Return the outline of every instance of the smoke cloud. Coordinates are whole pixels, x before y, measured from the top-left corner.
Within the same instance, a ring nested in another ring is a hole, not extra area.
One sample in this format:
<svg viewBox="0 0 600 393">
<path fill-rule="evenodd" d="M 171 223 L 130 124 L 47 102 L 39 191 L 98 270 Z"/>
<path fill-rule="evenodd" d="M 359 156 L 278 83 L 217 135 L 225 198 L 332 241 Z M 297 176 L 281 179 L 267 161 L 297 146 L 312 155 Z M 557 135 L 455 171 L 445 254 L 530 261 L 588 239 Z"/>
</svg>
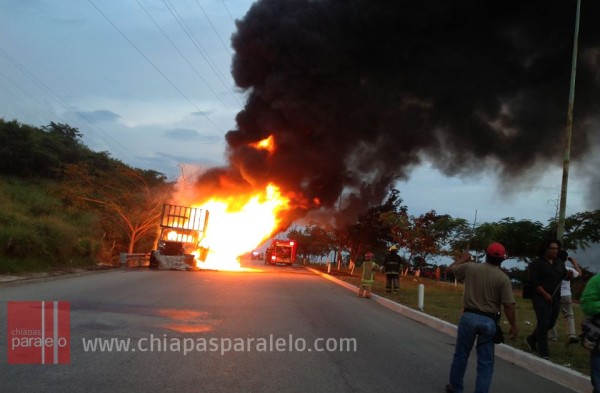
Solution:
<svg viewBox="0 0 600 393">
<path fill-rule="evenodd" d="M 492 168 L 502 178 L 516 178 L 541 165 L 561 165 L 571 69 L 576 1 L 382 0 L 259 0 L 237 24 L 238 30 L 232 39 L 235 52 L 231 71 L 238 86 L 249 93 L 245 107 L 237 116 L 237 128 L 227 133 L 229 167 L 210 170 L 198 183 L 200 188 L 221 189 L 260 188 L 272 181 L 294 195 L 304 197 L 298 215 L 317 207 L 335 207 L 343 191 L 353 208 L 379 202 L 395 180 L 408 178 L 412 168 L 427 160 L 448 176 L 464 176 Z M 599 1 L 582 1 L 572 154 L 573 162 L 590 156 L 599 142 L 590 136 L 599 131 L 600 99 L 600 24 L 595 20 L 600 14 Z M 248 146 L 273 134 L 278 149 L 273 153 Z M 598 166 L 589 170 L 590 179 L 598 179 Z"/>
</svg>

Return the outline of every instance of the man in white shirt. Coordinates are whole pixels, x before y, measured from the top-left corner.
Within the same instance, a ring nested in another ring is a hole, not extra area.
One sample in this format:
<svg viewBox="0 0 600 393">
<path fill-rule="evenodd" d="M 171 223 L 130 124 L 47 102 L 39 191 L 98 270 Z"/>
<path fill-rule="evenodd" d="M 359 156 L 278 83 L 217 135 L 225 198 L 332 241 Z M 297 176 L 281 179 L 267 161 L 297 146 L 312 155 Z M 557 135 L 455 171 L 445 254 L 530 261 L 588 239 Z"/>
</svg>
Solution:
<svg viewBox="0 0 600 393">
<path fill-rule="evenodd" d="M 581 269 L 577 262 L 573 257 L 569 257 L 565 250 L 559 250 L 558 257 L 566 264 L 566 260 L 570 261 L 573 267 L 566 266 L 568 273 L 567 279 L 562 281 L 560 291 L 561 296 L 560 303 L 560 310 L 565 319 L 568 337 L 567 344 L 577 343 L 578 341 L 575 325 L 575 319 L 572 305 L 571 280 L 580 276 L 581 274 Z M 549 330 L 549 340 L 556 341 L 558 340 L 556 326 Z"/>
</svg>

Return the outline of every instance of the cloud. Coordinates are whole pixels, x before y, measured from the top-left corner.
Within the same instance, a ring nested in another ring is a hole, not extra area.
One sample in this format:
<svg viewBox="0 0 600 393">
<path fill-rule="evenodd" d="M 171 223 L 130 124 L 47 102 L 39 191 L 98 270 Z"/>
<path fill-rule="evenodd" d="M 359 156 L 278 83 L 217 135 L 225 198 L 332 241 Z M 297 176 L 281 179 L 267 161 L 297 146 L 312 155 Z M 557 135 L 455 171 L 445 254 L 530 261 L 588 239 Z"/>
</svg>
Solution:
<svg viewBox="0 0 600 393">
<path fill-rule="evenodd" d="M 156 152 L 149 156 L 140 156 L 134 157 L 135 166 L 142 168 L 150 169 L 163 168 L 158 171 L 166 175 L 170 179 L 176 179 L 181 173 L 182 166 L 186 168 L 191 167 L 200 166 L 213 167 L 221 163 L 213 159 L 206 156 L 203 156 L 201 160 L 194 156 L 178 155 Z"/>
<path fill-rule="evenodd" d="M 198 111 L 192 112 L 192 115 L 195 116 L 208 116 L 214 113 L 214 111 L 212 110 L 206 110 L 204 111 Z"/>
<path fill-rule="evenodd" d="M 199 132 L 195 130 L 184 128 L 176 128 L 167 131 L 163 134 L 165 137 L 179 141 L 195 141 L 206 144 L 216 143 L 222 140 L 222 136 L 210 135 L 204 135 Z"/>
<path fill-rule="evenodd" d="M 76 111 L 74 112 L 77 117 L 89 123 L 114 122 L 121 118 L 121 116 L 109 110 L 96 110 L 94 111 Z"/>
</svg>

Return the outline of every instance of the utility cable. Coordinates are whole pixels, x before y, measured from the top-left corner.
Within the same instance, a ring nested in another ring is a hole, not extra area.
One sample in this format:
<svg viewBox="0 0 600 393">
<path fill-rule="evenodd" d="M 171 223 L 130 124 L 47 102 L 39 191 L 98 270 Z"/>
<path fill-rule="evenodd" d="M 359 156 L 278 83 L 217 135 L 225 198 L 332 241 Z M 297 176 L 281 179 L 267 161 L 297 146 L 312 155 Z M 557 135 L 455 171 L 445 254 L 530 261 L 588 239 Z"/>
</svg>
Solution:
<svg viewBox="0 0 600 393">
<path fill-rule="evenodd" d="M 188 59 L 169 37 L 166 32 L 162 29 L 158 23 L 141 3 L 139 0 L 135 0 L 138 4 L 154 24 L 188 65 L 201 80 L 212 93 L 224 106 L 228 110 L 233 113 L 231 109 L 216 92 L 212 88 L 205 79 Z"/>
<path fill-rule="evenodd" d="M 62 106 L 68 111 L 73 109 L 71 105 L 38 78 L 24 66 L 14 59 L 3 50 L 0 47 L 0 54 L 6 58 L 10 63 L 38 86 L 42 90 Z M 114 149 L 128 154 L 125 155 L 133 155 L 128 149 L 117 142 L 104 131 L 98 127 L 93 126 L 92 123 L 85 114 L 79 113 L 79 115 L 88 125 L 93 131 L 96 131 L 104 135 L 103 140 Z M 115 146 L 112 142 L 113 140 L 116 145 Z"/>
<path fill-rule="evenodd" d="M 235 21 L 231 13 L 226 5 L 224 0 L 221 0 L 221 2 L 226 10 L 230 18 L 235 25 Z"/>
<path fill-rule="evenodd" d="M 221 132 L 224 131 L 203 111 L 164 74 L 143 52 L 121 31 L 108 17 L 105 13 L 100 10 L 92 0 L 87 0 L 109 23 L 113 28 L 119 32 L 124 39 L 156 70 L 170 85 L 196 109 L 198 113 L 202 114 L 215 128 Z"/>
<path fill-rule="evenodd" d="M 232 97 L 238 104 L 241 109 L 242 105 L 236 97 L 231 93 L 230 88 L 225 81 L 220 73 L 213 64 L 208 55 L 206 51 L 195 37 L 194 38 L 192 33 L 176 10 L 171 3 L 167 0 L 162 0 L 166 7 L 180 26 L 184 32 L 188 37 L 209 66 L 214 73 Z"/>
<path fill-rule="evenodd" d="M 200 0 L 196 0 L 196 2 L 198 6 L 201 10 L 209 23 L 212 29 L 215 33 L 222 45 L 231 56 L 231 52 L 229 48 L 225 43 L 216 29 L 211 20 L 209 16 L 201 5 L 199 1 Z"/>
</svg>

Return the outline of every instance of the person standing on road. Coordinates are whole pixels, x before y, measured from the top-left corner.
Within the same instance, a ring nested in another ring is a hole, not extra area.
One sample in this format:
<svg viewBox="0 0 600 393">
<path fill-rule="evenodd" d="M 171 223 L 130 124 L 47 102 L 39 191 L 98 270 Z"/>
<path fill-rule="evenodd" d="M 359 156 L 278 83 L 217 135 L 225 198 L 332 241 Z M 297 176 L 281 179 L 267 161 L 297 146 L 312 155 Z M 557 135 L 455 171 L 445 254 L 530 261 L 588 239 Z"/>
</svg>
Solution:
<svg viewBox="0 0 600 393">
<path fill-rule="evenodd" d="M 576 260 L 572 257 L 568 256 L 568 253 L 564 250 L 559 250 L 558 257 L 564 264 L 568 260 L 574 267 L 566 266 L 568 273 L 567 278 L 561 282 L 560 297 L 560 310 L 565 319 L 568 338 L 567 344 L 573 344 L 578 343 L 577 333 L 575 326 L 575 319 L 572 302 L 571 280 L 580 276 L 582 272 Z M 558 340 L 558 336 L 556 326 L 556 324 L 549 332 L 549 339 L 554 341 Z"/>
<path fill-rule="evenodd" d="M 365 255 L 365 260 L 362 266 L 361 287 L 359 288 L 358 297 L 363 297 L 370 298 L 371 296 L 371 292 L 374 281 L 374 275 L 375 271 L 378 267 L 374 260 L 374 254 L 371 252 L 367 252 Z"/>
<path fill-rule="evenodd" d="M 508 336 L 511 340 L 517 337 L 517 328 L 515 314 L 515 302 L 509 277 L 499 268 L 505 257 L 505 247 L 499 243 L 492 243 L 487 247 L 485 263 L 470 262 L 472 256 L 467 252 L 448 267 L 449 271 L 453 272 L 456 279 L 464 281 L 464 290 L 463 303 L 464 311 L 459 321 L 456 340 L 455 350 L 450 371 L 450 382 L 446 387 L 446 393 L 462 393 L 464 389 L 463 382 L 471 350 L 476 341 L 477 361 L 477 372 L 475 392 L 482 393 L 488 392 L 490 387 L 494 368 L 494 339 L 496 332 L 497 320 L 502 305 L 510 326 Z"/>
<path fill-rule="evenodd" d="M 549 359 L 548 340 L 548 331 L 554 327 L 559 313 L 560 305 L 560 287 L 563 279 L 567 278 L 567 270 L 563 261 L 558 258 L 558 252 L 562 244 L 557 240 L 551 240 L 542 244 L 540 248 L 540 257 L 531 262 L 529 266 L 529 281 L 533 290 L 531 297 L 537 320 L 537 325 L 531 335 L 527 336 L 526 341 L 531 351 L 538 351 L 539 356 L 545 359 Z"/>
<path fill-rule="evenodd" d="M 401 266 L 406 264 L 405 260 L 398 254 L 398 247 L 394 245 L 390 247 L 388 255 L 384 258 L 383 266 L 386 277 L 386 292 L 391 293 L 399 293 L 399 275 L 401 270 Z"/>
</svg>

